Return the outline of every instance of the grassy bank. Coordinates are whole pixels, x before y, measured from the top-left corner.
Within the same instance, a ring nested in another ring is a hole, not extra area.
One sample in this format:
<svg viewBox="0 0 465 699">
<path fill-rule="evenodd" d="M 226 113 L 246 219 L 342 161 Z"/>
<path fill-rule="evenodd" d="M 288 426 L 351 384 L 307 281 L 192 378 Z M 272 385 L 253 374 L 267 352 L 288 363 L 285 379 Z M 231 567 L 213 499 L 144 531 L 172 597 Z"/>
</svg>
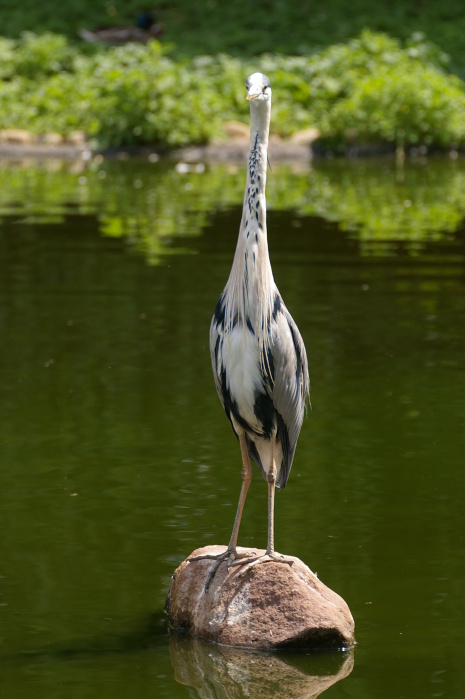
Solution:
<svg viewBox="0 0 465 699">
<path fill-rule="evenodd" d="M 458 0 L 424 0 L 420 3 L 409 0 L 354 0 L 348 4 L 345 0 L 328 0 L 324 3 L 308 0 L 293 3 L 286 0 L 233 0 L 226 2 L 219 0 L 152 0 L 148 5 L 164 29 L 163 41 L 172 45 L 177 55 L 188 55 L 227 53 L 244 58 L 270 52 L 290 55 L 308 55 L 334 44 L 344 42 L 366 29 L 386 33 L 403 41 L 416 32 L 421 32 L 451 56 L 454 69 L 463 70 L 465 63 L 465 14 Z M 38 3 L 34 0 L 1 0 L 2 35 L 17 39 L 23 31 L 60 33 L 73 40 L 82 28 L 92 29 L 101 25 L 132 25 L 145 4 L 137 0 L 50 0 L 46 3 Z"/>
</svg>

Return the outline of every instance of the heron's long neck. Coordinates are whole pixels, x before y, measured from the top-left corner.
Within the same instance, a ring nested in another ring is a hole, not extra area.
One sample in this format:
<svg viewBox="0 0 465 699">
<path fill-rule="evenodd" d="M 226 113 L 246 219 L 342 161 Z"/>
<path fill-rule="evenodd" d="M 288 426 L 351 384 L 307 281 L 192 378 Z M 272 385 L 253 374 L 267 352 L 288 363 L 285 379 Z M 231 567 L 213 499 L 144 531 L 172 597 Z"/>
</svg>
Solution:
<svg viewBox="0 0 465 699">
<path fill-rule="evenodd" d="M 240 314 L 244 326 L 246 321 L 252 323 L 258 329 L 263 323 L 271 308 L 274 283 L 268 251 L 266 220 L 266 205 L 265 190 L 266 186 L 268 141 L 271 106 L 269 102 L 257 104 L 251 102 L 251 125 L 246 184 L 240 230 L 232 268 L 228 282 L 228 286 L 233 296 L 238 302 L 238 307 L 233 311 Z"/>
</svg>

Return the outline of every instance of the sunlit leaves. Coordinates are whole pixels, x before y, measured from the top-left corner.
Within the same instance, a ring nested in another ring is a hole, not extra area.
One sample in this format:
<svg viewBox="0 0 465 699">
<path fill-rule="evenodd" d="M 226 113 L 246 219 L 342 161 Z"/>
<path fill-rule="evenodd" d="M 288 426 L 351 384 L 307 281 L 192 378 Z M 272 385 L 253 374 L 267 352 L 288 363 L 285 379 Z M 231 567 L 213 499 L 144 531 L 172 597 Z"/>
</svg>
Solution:
<svg viewBox="0 0 465 699">
<path fill-rule="evenodd" d="M 248 120 L 248 109 L 244 85 L 246 76 L 257 69 L 269 75 L 273 88 L 272 130 L 286 137 L 303 127 L 317 127 L 325 146 L 341 148 L 348 143 L 385 143 L 400 147 L 422 144 L 429 146 L 458 147 L 465 143 L 465 85 L 459 78 L 447 72 L 447 57 L 420 34 L 413 35 L 403 48 L 399 41 L 386 35 L 365 31 L 357 38 L 308 57 L 265 54 L 253 60 L 233 58 L 224 54 L 177 61 L 165 54 L 160 44 L 155 41 L 147 45 L 129 44 L 118 47 L 92 47 L 83 53 L 61 36 L 24 34 L 19 40 L 0 39 L 0 128 L 21 127 L 39 135 L 49 132 L 58 132 L 65 136 L 74 130 L 82 130 L 101 147 L 150 143 L 172 148 L 194 143 L 206 143 L 221 135 L 221 123 L 229 119 Z"/>
</svg>

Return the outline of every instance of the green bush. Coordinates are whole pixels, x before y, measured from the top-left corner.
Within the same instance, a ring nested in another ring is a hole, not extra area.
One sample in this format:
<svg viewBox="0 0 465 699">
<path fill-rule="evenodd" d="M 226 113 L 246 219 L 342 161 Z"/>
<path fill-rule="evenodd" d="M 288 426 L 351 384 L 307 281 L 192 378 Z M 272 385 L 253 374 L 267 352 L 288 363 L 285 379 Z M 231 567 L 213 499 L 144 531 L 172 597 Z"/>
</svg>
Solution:
<svg viewBox="0 0 465 699">
<path fill-rule="evenodd" d="M 435 69 L 419 65 L 415 66 L 403 65 L 390 70 L 383 68 L 372 76 L 362 78 L 349 97 L 340 100 L 335 106 L 331 116 L 336 141 L 362 141 L 394 144 L 398 147 L 411 146 L 420 144 L 442 146 L 460 145 L 465 139 L 465 92 L 459 80 L 450 76 L 446 78 Z"/>
<path fill-rule="evenodd" d="M 82 52 L 61 36 L 23 34 L 19 40 L 0 39 L 0 128 L 19 127 L 40 134 L 55 130 L 65 135 L 76 129 L 82 129 L 101 146 L 152 143 L 173 147 L 194 143 L 205 143 L 221 133 L 221 123 L 228 119 L 249 120 L 244 84 L 247 75 L 257 70 L 267 73 L 274 88 L 272 130 L 286 136 L 305 126 L 318 126 L 324 141 L 337 148 L 348 142 L 376 142 L 404 146 L 423 144 L 445 147 L 462 145 L 465 141 L 465 86 L 461 80 L 447 71 L 447 57 L 417 33 L 405 45 L 386 35 L 365 31 L 357 38 L 308 57 L 295 57 L 266 54 L 253 61 L 221 55 L 174 61 L 155 40 L 145 46 L 131 43 L 121 47 L 93 47 Z"/>
<path fill-rule="evenodd" d="M 28 37 L 32 55 L 41 56 L 34 73 L 33 62 L 26 62 L 22 44 L 17 45 L 16 76 L 8 76 L 4 70 L 0 90 L 0 128 L 16 126 L 41 134 L 56 130 L 64 135 L 81 128 L 102 146 L 144 143 L 162 143 L 170 147 L 208 141 L 219 129 L 220 120 L 225 108 L 201 73 L 179 64 L 164 56 L 159 42 L 152 42 L 147 46 L 136 44 L 102 50 L 92 56 L 77 56 L 69 47 L 63 37 L 55 37 L 58 41 L 45 41 L 43 37 L 37 37 L 37 43 Z M 0 57 L 14 51 L 11 41 L 0 45 Z"/>
<path fill-rule="evenodd" d="M 457 77 L 446 72 L 447 57 L 416 34 L 404 50 L 399 42 L 385 35 L 363 32 L 361 36 L 347 44 L 330 48 L 313 61 L 313 75 L 311 79 L 313 90 L 315 118 L 324 122 L 323 134 L 337 143 L 352 141 L 387 143 L 403 146 L 420 144 L 446 146 L 463 144 L 465 133 L 465 91 L 463 82 Z"/>
<path fill-rule="evenodd" d="M 64 71 L 72 71 L 74 67 L 74 60 L 77 54 L 77 50 L 71 46 L 65 36 L 49 33 L 38 35 L 24 31 L 19 40 L 15 41 L 0 37 L 0 79 L 11 79 L 17 76 L 25 77 L 32 80 L 43 79 L 47 76 Z"/>
</svg>

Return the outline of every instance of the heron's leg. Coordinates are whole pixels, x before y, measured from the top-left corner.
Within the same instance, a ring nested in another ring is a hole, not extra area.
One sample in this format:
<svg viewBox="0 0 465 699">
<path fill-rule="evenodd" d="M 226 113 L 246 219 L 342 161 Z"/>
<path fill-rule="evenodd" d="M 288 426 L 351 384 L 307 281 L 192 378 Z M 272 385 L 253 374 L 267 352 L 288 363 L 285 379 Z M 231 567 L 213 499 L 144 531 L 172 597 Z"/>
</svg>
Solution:
<svg viewBox="0 0 465 699">
<path fill-rule="evenodd" d="M 208 574 L 205 585 L 205 591 L 207 591 L 213 578 L 222 562 L 228 559 L 234 560 L 238 557 L 236 547 L 241 519 L 246 497 L 252 478 L 252 470 L 248 453 L 247 444 L 245 434 L 241 434 L 239 437 L 242 459 L 242 484 L 233 528 L 227 549 L 223 553 L 215 555 L 211 554 L 202 555 L 189 560 L 210 559 L 215 559 L 215 563 L 212 567 Z M 244 554 L 239 558 L 246 557 L 249 554 Z"/>
<path fill-rule="evenodd" d="M 274 502 L 276 478 L 276 467 L 273 447 L 271 458 L 271 466 L 266 478 L 268 485 L 268 536 L 267 549 L 265 553 L 255 557 L 245 562 L 241 561 L 234 561 L 231 565 L 242 565 L 239 575 L 241 575 L 254 566 L 258 564 L 272 561 L 277 562 L 282 562 L 292 566 L 294 561 L 292 558 L 279 554 L 274 551 Z"/>
<path fill-rule="evenodd" d="M 276 477 L 276 468 L 273 456 L 272 465 L 267 475 L 268 489 L 268 537 L 266 554 L 271 557 L 274 553 L 274 501 Z"/>
<path fill-rule="evenodd" d="M 239 530 L 243 510 L 247 494 L 252 478 L 252 470 L 249 457 L 248 452 L 245 434 L 241 434 L 239 437 L 242 459 L 242 484 L 235 519 L 231 536 L 228 547 L 228 551 L 236 554 L 236 549 Z"/>
</svg>

